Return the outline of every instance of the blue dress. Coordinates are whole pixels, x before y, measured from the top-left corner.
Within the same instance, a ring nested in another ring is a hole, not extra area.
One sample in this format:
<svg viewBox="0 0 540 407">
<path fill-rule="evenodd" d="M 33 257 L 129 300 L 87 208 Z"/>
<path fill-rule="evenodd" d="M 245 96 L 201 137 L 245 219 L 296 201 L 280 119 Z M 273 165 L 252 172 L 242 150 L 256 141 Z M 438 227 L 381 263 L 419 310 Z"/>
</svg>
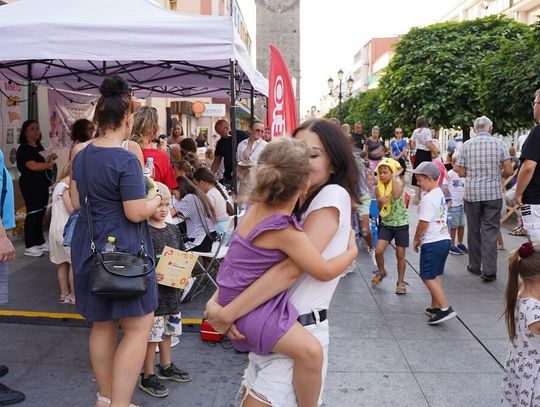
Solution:
<svg viewBox="0 0 540 407">
<path fill-rule="evenodd" d="M 98 147 L 90 144 L 78 153 L 73 162 L 73 178 L 76 183 L 81 205 L 80 215 L 76 224 L 71 246 L 71 250 L 77 310 L 89 321 L 102 322 L 120 318 L 142 316 L 152 312 L 157 306 L 157 284 L 154 270 L 147 277 L 147 292 L 141 297 L 122 299 L 103 298 L 90 293 L 89 281 L 92 257 L 89 234 L 87 212 L 84 202 L 86 194 L 84 175 L 87 179 L 94 237 L 97 250 L 102 251 L 108 236 L 115 236 L 116 250 L 137 255 L 140 248 L 140 242 L 137 224 L 126 218 L 123 208 L 123 201 L 140 199 L 146 196 L 145 188 L 141 166 L 136 156 L 123 148 L 110 148 Z M 147 222 L 141 224 L 146 252 L 151 256 L 154 252 Z M 86 165 L 83 171 L 83 159 L 86 154 Z"/>
</svg>

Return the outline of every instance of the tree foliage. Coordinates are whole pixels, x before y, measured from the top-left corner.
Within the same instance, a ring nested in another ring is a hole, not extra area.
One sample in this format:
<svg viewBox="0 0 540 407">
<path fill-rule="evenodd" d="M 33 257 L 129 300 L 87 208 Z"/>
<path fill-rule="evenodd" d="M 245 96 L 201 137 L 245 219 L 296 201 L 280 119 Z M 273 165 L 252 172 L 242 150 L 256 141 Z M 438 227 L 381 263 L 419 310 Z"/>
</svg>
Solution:
<svg viewBox="0 0 540 407">
<path fill-rule="evenodd" d="M 477 116 L 491 113 L 496 129 L 507 129 L 516 124 L 500 109 L 494 109 L 490 92 L 497 89 L 487 89 L 487 80 L 501 80 L 503 67 L 500 74 L 491 74 L 493 68 L 498 65 L 497 56 L 513 44 L 522 42 L 524 38 L 531 36 L 531 29 L 526 25 L 501 16 L 492 16 L 484 18 L 461 22 L 445 22 L 422 28 L 413 28 L 401 38 L 396 47 L 396 51 L 380 83 L 383 113 L 407 128 L 413 127 L 416 116 L 423 115 L 427 117 L 431 125 L 438 127 L 460 127 L 466 131 Z M 516 102 L 512 92 L 499 92 L 499 103 L 506 105 Z M 490 100 L 490 109 L 482 104 Z M 535 68 L 538 75 L 538 64 Z M 530 103 L 529 96 L 526 103 Z"/>
<path fill-rule="evenodd" d="M 521 127 L 530 127 L 533 123 L 533 116 L 530 104 L 533 99 L 535 90 L 540 88 L 540 24 L 537 23 L 531 30 L 513 41 L 505 41 L 499 50 L 485 57 L 481 66 L 480 73 L 479 96 L 486 115 L 495 118 L 495 123 L 502 132 L 509 132 Z"/>
</svg>

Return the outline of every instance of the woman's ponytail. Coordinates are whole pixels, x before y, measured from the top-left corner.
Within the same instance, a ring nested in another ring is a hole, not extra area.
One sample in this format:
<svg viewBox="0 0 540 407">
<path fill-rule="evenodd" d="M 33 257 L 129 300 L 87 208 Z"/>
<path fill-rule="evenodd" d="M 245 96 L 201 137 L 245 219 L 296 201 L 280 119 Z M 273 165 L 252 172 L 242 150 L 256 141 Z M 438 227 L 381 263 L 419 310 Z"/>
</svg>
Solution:
<svg viewBox="0 0 540 407">
<path fill-rule="evenodd" d="M 519 268 L 520 256 L 517 250 L 510 255 L 508 261 L 509 265 L 507 281 L 505 292 L 505 307 L 504 316 L 509 336 L 510 341 L 513 342 L 516 336 L 515 315 L 515 310 L 519 287 Z"/>
</svg>

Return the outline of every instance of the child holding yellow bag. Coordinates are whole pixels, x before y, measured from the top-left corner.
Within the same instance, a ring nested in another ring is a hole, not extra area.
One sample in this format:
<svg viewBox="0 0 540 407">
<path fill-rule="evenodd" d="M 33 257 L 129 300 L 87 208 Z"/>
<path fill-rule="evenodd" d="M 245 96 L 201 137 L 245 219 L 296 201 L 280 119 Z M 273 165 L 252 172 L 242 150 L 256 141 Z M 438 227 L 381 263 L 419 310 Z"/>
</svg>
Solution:
<svg viewBox="0 0 540 407">
<path fill-rule="evenodd" d="M 390 242 L 394 239 L 396 246 L 396 252 L 398 277 L 396 289 L 396 294 L 406 294 L 406 286 L 408 285 L 404 280 L 406 265 L 405 259 L 406 249 L 409 245 L 409 227 L 408 216 L 405 203 L 404 183 L 400 177 L 403 171 L 398 161 L 390 158 L 384 158 L 377 166 L 375 171 L 377 176 L 376 197 L 382 220 L 379 229 L 378 241 L 376 249 L 377 272 L 372 279 L 372 286 L 378 286 L 387 275 L 384 265 L 384 253 Z"/>
</svg>

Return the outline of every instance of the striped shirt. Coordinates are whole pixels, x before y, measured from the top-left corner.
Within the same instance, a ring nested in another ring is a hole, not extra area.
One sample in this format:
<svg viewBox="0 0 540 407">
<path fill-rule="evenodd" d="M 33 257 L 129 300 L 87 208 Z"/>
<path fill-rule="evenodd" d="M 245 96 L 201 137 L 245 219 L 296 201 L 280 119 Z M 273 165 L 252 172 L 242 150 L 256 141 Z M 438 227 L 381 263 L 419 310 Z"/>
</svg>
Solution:
<svg viewBox="0 0 540 407">
<path fill-rule="evenodd" d="M 503 142 L 495 138 L 490 134 L 486 132 L 480 132 L 475 137 L 464 143 L 460 151 L 457 165 L 466 169 L 466 176 L 464 200 L 470 202 L 497 200 L 502 198 L 502 194 L 501 181 L 502 177 L 501 173 L 503 161 L 510 159 L 508 149 Z"/>
<path fill-rule="evenodd" d="M 175 209 L 182 214 L 185 220 L 188 238 L 193 240 L 193 244 L 196 246 L 202 243 L 206 234 L 199 212 L 203 215 L 209 231 L 213 232 L 216 230 L 214 222 L 204 214 L 204 206 L 197 196 L 193 194 L 188 194 L 179 201 L 175 200 L 173 204 Z M 199 210 L 196 209 L 198 204 Z"/>
</svg>

